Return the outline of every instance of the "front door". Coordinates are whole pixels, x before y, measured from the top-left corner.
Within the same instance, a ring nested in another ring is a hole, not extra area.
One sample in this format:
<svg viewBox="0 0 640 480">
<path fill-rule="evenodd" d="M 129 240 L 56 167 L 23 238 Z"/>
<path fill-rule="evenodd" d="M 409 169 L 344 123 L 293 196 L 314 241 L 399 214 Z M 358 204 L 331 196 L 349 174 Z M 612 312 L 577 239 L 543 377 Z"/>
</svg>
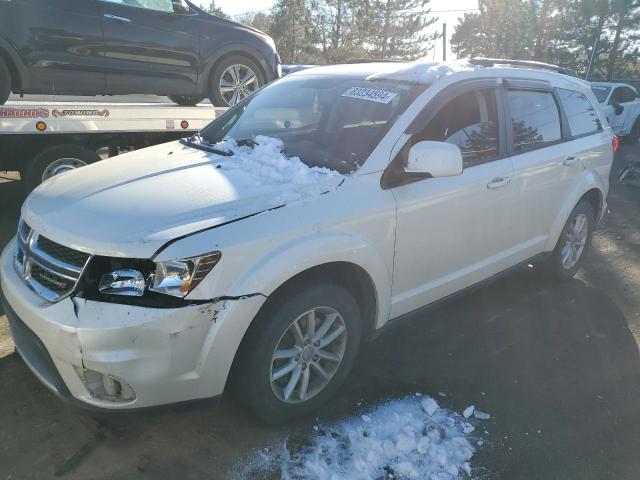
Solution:
<svg viewBox="0 0 640 480">
<path fill-rule="evenodd" d="M 23 79 L 23 91 L 27 93 L 68 94 L 104 94 L 105 88 L 104 59 L 102 55 L 103 34 L 102 29 L 102 20 L 96 0 L 11 0 L 5 9 L 6 15 L 0 22 L 3 36 L 10 39 L 17 49 L 23 63 L 27 68 L 27 78 Z"/>
<path fill-rule="evenodd" d="M 638 96 L 629 86 L 618 86 L 613 91 L 608 102 L 610 110 L 607 116 L 613 130 L 616 135 L 625 135 L 629 134 L 635 119 L 630 117 L 638 112 L 634 104 L 637 100 Z"/>
<path fill-rule="evenodd" d="M 199 93 L 197 86 L 199 62 L 199 38 L 196 32 L 195 11 L 188 13 L 174 13 L 172 0 L 101 0 L 104 21 L 105 43 L 104 51 L 107 73 L 107 93 L 114 94 L 141 93 L 187 95 Z"/>
<path fill-rule="evenodd" d="M 397 226 L 391 314 L 392 319 L 476 283 L 509 266 L 509 249 L 512 245 L 510 208 L 513 200 L 512 176 L 513 170 L 510 159 L 503 156 L 500 138 L 502 115 L 500 93 L 496 87 L 476 88 L 471 84 L 460 91 L 429 120 L 422 130 L 410 139 L 411 144 L 423 140 L 444 141 L 458 145 L 463 153 L 464 169 L 460 176 L 424 179 L 396 187 L 392 189 L 397 201 Z M 426 109 L 435 109 L 431 104 Z"/>
</svg>

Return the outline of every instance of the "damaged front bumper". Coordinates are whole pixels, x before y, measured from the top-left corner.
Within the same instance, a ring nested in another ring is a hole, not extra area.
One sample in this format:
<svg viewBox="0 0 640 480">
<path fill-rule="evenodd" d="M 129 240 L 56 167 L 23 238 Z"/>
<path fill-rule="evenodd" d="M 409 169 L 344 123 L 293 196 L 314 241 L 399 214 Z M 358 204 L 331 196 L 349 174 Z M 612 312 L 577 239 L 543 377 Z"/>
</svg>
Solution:
<svg viewBox="0 0 640 480">
<path fill-rule="evenodd" d="M 28 288 L 12 267 L 13 242 L 10 242 L 0 260 L 0 283 L 4 295 L 3 304 L 17 350 L 34 373 L 46 386 L 60 396 L 94 407 L 110 409 L 142 408 L 220 395 L 223 391 L 236 351 L 249 324 L 266 298 L 260 295 L 215 301 L 210 303 L 173 308 L 151 308 L 94 301 L 71 297 L 53 304 L 45 301 Z"/>
</svg>

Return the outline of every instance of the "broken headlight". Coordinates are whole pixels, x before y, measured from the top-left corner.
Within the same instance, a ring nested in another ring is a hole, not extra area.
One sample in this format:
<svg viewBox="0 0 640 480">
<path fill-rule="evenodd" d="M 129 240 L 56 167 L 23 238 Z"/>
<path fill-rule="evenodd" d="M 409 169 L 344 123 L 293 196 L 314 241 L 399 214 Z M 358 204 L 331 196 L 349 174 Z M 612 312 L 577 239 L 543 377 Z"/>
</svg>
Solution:
<svg viewBox="0 0 640 480">
<path fill-rule="evenodd" d="M 98 290 L 104 294 L 127 296 L 143 296 L 146 289 L 150 291 L 180 298 L 184 297 L 200 283 L 219 261 L 221 256 L 221 252 L 213 252 L 204 255 L 185 259 L 155 262 L 155 270 L 146 278 L 141 271 L 134 269 L 119 269 L 103 275 L 99 283 Z"/>
<path fill-rule="evenodd" d="M 155 273 L 151 275 L 149 289 L 155 292 L 182 298 L 184 297 L 198 285 L 213 268 L 218 262 L 221 256 L 221 252 L 214 252 L 206 255 L 180 260 L 162 261 L 156 262 L 156 268 Z"/>
</svg>

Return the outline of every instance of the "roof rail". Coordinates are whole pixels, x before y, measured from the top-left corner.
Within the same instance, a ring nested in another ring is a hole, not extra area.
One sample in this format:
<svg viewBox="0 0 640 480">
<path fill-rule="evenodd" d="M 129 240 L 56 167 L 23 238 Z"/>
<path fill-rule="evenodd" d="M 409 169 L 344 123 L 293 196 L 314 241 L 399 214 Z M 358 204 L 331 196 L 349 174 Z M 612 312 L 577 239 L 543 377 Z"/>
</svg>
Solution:
<svg viewBox="0 0 640 480">
<path fill-rule="evenodd" d="M 508 59 L 486 58 L 471 58 L 469 62 L 476 65 L 488 67 L 492 67 L 496 65 L 507 65 L 542 69 L 555 71 L 567 75 L 576 77 L 577 75 L 575 71 L 571 69 L 551 64 L 536 61 L 518 60 Z"/>
<path fill-rule="evenodd" d="M 403 62 L 403 60 L 393 59 L 386 59 L 366 58 L 349 58 L 344 64 L 350 64 L 373 63 L 394 63 Z"/>
</svg>

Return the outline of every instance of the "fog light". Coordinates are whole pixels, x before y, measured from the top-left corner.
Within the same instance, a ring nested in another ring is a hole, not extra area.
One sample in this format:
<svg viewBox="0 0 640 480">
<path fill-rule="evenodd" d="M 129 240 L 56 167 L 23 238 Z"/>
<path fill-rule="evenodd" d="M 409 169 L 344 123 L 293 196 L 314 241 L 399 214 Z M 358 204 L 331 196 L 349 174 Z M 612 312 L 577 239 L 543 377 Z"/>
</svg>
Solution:
<svg viewBox="0 0 640 480">
<path fill-rule="evenodd" d="M 104 399 L 119 402 L 128 402 L 133 400 L 137 397 L 131 386 L 123 380 L 112 375 L 91 370 L 77 370 L 82 379 L 85 386 L 91 395 L 98 399 Z"/>
</svg>

